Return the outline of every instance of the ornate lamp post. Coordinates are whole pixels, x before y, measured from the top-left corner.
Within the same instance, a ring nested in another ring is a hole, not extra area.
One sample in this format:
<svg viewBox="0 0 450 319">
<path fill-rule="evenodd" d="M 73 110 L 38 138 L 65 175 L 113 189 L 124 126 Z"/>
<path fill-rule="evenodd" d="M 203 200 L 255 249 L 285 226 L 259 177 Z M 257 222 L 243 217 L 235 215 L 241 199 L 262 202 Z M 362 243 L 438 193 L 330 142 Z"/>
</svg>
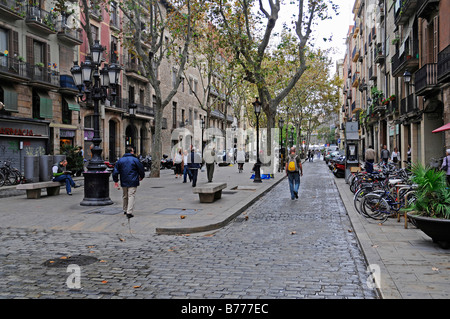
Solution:
<svg viewBox="0 0 450 319">
<path fill-rule="evenodd" d="M 254 111 L 256 116 L 257 122 L 257 135 L 256 133 L 257 140 L 256 144 L 257 152 L 257 160 L 254 166 L 255 177 L 254 178 L 253 182 L 256 183 L 262 183 L 260 172 L 260 167 L 261 165 L 259 155 L 259 116 L 261 112 L 261 105 L 262 107 L 261 101 L 260 103 L 257 96 L 255 102 L 252 103 L 254 107 Z"/>
<path fill-rule="evenodd" d="M 279 167 L 278 171 L 280 172 L 283 171 L 283 166 L 282 168 L 283 163 L 282 158 L 282 148 L 283 150 L 282 141 L 282 130 L 284 123 L 283 117 L 282 119 L 280 116 L 278 125 L 279 129 L 280 138 L 279 155 Z"/>
<path fill-rule="evenodd" d="M 116 94 L 115 90 L 117 85 L 121 68 L 114 62 L 109 66 L 105 64 L 100 71 L 102 53 L 104 49 L 97 39 L 90 49 L 91 55 L 86 57 L 85 62 L 81 62 L 81 68 L 76 60 L 71 70 L 74 80 L 80 92 L 78 97 L 84 101 L 93 101 L 94 107 L 94 112 L 93 116 L 94 122 L 94 131 L 92 157 L 87 166 L 87 171 L 83 173 L 84 177 L 84 198 L 80 205 L 87 206 L 100 206 L 114 204 L 109 197 L 109 180 L 110 172 L 106 171 L 106 166 L 101 156 L 102 152 L 99 144 L 103 141 L 100 137 L 99 106 L 99 101 L 112 100 L 115 98 Z"/>
</svg>

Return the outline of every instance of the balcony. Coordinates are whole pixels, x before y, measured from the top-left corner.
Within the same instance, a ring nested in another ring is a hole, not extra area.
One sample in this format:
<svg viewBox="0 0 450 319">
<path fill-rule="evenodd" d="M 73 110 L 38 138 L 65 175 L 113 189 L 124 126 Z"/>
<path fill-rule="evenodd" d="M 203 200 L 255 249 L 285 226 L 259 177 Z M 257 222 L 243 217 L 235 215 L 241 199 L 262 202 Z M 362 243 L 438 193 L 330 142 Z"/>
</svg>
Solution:
<svg viewBox="0 0 450 319">
<path fill-rule="evenodd" d="M 57 34 L 58 39 L 63 42 L 70 45 L 81 45 L 83 42 L 81 29 L 71 28 L 67 26 L 63 20 L 59 21 L 56 26 Z"/>
<path fill-rule="evenodd" d="M 437 63 L 432 63 L 430 64 L 426 64 L 415 73 L 415 91 L 416 95 L 421 96 L 426 95 L 437 88 Z"/>
<path fill-rule="evenodd" d="M 59 92 L 64 94 L 75 95 L 79 93 L 78 89 L 75 84 L 72 76 L 70 75 L 60 75 L 60 85 Z"/>
<path fill-rule="evenodd" d="M 413 94 L 411 94 L 407 96 L 409 97 L 404 98 L 401 100 L 400 109 L 400 116 L 405 116 L 409 115 L 414 112 L 418 110 L 417 108 L 415 95 Z"/>
<path fill-rule="evenodd" d="M 8 55 L 3 55 L 3 53 L 0 53 L 0 78 L 6 80 L 6 81 L 19 82 L 27 81 L 29 79 L 27 70 L 29 65 L 27 63 L 16 58 L 11 57 Z"/>
<path fill-rule="evenodd" d="M 385 61 L 385 51 L 381 43 L 378 43 L 375 51 L 374 52 L 374 59 L 375 63 L 380 64 L 384 63 Z"/>
<path fill-rule="evenodd" d="M 148 83 L 146 82 L 150 81 L 144 76 L 145 72 L 144 66 L 140 64 L 133 61 L 128 61 L 124 63 L 125 76 L 133 78 L 137 80 Z"/>
<path fill-rule="evenodd" d="M 444 83 L 449 82 L 450 78 L 450 45 L 449 45 L 444 49 L 438 53 L 437 72 L 437 81 L 440 83 Z"/>
<path fill-rule="evenodd" d="M 359 72 L 355 72 L 353 75 L 352 80 L 352 87 L 356 87 L 355 88 L 359 86 Z"/>
<path fill-rule="evenodd" d="M 369 70 L 368 72 L 369 76 L 369 80 L 376 80 L 377 78 L 377 68 L 372 66 L 370 68 L 369 66 Z"/>
<path fill-rule="evenodd" d="M 137 103 L 132 103 L 134 104 L 136 105 L 136 113 L 137 115 L 141 115 L 149 117 L 154 117 L 154 110 L 152 107 L 142 104 Z M 129 100 L 130 99 L 122 99 L 122 109 L 129 110 L 129 105 L 132 104 Z"/>
<path fill-rule="evenodd" d="M 403 73 L 407 70 L 411 73 L 415 72 L 419 66 L 419 62 L 416 54 L 412 55 L 408 54 L 406 50 L 402 55 L 400 56 L 398 50 L 394 56 L 393 56 L 391 61 L 392 63 L 392 75 L 395 77 L 403 76 Z"/>
<path fill-rule="evenodd" d="M 357 45 L 356 44 L 353 50 L 352 56 L 352 60 L 353 62 L 357 62 L 358 59 L 360 55 L 360 51 Z"/>
<path fill-rule="evenodd" d="M 419 18 L 423 18 L 428 20 L 433 12 L 437 11 L 439 6 L 439 0 L 418 0 L 417 6 L 418 10 L 417 11 L 417 15 Z"/>
<path fill-rule="evenodd" d="M 398 25 L 404 25 L 408 23 L 409 19 L 415 15 L 417 6 L 418 0 L 395 0 L 394 5 L 394 10 L 395 24 Z"/>
<path fill-rule="evenodd" d="M 25 18 L 26 13 L 25 12 L 25 6 L 21 1 L 15 0 L 0 0 L 0 15 L 5 18 L 13 20 L 20 20 L 24 18 Z"/>
<path fill-rule="evenodd" d="M 30 84 L 36 87 L 47 89 L 52 89 L 60 86 L 60 76 L 59 72 L 51 69 L 51 68 L 40 65 L 32 65 L 28 64 L 27 70 L 28 76 L 30 79 Z"/>
<path fill-rule="evenodd" d="M 52 11 L 53 12 L 48 12 L 44 10 L 37 6 L 28 5 L 27 8 L 26 18 L 25 22 L 31 29 L 37 30 L 48 35 L 57 33 L 56 28 L 56 20 L 59 13 Z"/>
</svg>

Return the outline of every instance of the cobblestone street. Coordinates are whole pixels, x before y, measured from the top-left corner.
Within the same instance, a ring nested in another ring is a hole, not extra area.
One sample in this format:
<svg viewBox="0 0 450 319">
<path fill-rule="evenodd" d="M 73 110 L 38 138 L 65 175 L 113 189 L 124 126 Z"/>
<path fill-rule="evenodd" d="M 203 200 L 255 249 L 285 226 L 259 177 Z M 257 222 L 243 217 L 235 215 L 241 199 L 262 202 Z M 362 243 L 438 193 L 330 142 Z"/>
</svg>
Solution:
<svg viewBox="0 0 450 319">
<path fill-rule="evenodd" d="M 216 231 L 181 236 L 133 234 L 129 232 L 114 234 L 102 232 L 77 232 L 6 228 L 0 228 L 0 298 L 222 298 L 377 298 L 376 291 L 367 287 L 366 264 L 331 174 L 322 160 L 314 163 L 305 163 L 298 200 L 290 200 L 287 178 L 276 186 L 229 225 Z M 80 272 L 79 288 L 73 285 L 70 264 L 78 265 Z"/>
</svg>

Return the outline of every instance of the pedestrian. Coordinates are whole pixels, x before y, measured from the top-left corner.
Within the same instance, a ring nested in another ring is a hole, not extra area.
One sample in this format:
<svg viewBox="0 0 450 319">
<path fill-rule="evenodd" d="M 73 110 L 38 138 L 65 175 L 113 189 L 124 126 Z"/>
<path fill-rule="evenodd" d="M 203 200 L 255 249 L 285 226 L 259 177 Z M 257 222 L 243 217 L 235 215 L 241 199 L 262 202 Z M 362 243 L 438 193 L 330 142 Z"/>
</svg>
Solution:
<svg viewBox="0 0 450 319">
<path fill-rule="evenodd" d="M 174 161 L 175 167 L 175 174 L 176 174 L 175 178 L 178 178 L 178 174 L 179 175 L 181 179 L 181 176 L 182 172 L 181 168 L 183 160 L 182 152 L 180 148 L 175 155 Z"/>
<path fill-rule="evenodd" d="M 188 167 L 192 175 L 192 187 L 196 187 L 197 179 L 198 175 L 198 171 L 201 167 L 202 159 L 200 154 L 196 152 L 192 145 L 191 146 L 191 151 L 188 157 Z"/>
<path fill-rule="evenodd" d="M 68 163 L 66 159 L 62 159 L 59 163 L 55 163 L 53 167 L 52 166 L 53 177 L 53 181 L 60 182 L 64 182 L 66 187 L 66 191 L 68 195 L 72 195 L 71 191 L 71 187 L 77 188 L 80 185 L 75 184 L 71 176 L 71 172 L 66 170 L 66 167 Z"/>
<path fill-rule="evenodd" d="M 186 177 L 189 176 L 189 180 L 191 183 L 192 179 L 192 176 L 188 166 L 188 151 L 186 150 L 184 150 L 183 157 L 183 183 L 186 183 L 187 181 Z"/>
<path fill-rule="evenodd" d="M 215 148 L 212 148 L 212 150 L 209 146 L 204 152 L 204 159 L 206 166 L 207 173 L 207 177 L 208 183 L 212 182 L 214 171 L 214 169 L 216 161 L 216 157 Z"/>
<path fill-rule="evenodd" d="M 391 161 L 397 166 L 400 161 L 400 154 L 396 146 L 394 149 L 394 150 L 391 155 Z"/>
<path fill-rule="evenodd" d="M 376 153 L 375 155 L 375 151 L 372 146 L 373 145 L 368 145 L 370 146 L 366 149 L 365 156 L 365 162 L 366 160 L 365 166 L 366 172 L 371 173 L 373 172 L 373 167 L 375 159 Z"/>
<path fill-rule="evenodd" d="M 127 218 L 131 218 L 134 217 L 133 213 L 135 202 L 135 197 L 137 188 L 140 184 L 140 182 L 145 176 L 145 172 L 144 167 L 140 161 L 134 156 L 134 148 L 131 146 L 127 146 L 123 157 L 118 160 L 114 167 L 112 175 L 115 188 L 119 188 L 119 174 L 120 176 L 120 185 L 123 191 L 123 211 Z"/>
<path fill-rule="evenodd" d="M 389 150 L 387 150 L 387 145 L 384 145 L 382 150 L 381 151 L 381 158 L 384 163 L 387 164 L 389 160 L 390 154 Z"/>
<path fill-rule="evenodd" d="M 237 155 L 236 160 L 238 164 L 238 170 L 240 174 L 243 170 L 244 165 L 245 161 L 245 153 L 243 149 L 241 148 L 237 151 Z"/>
<path fill-rule="evenodd" d="M 300 157 L 296 153 L 295 147 L 291 147 L 290 152 L 287 158 L 285 170 L 288 177 L 290 191 L 291 195 L 291 200 L 298 199 L 298 191 L 300 183 L 300 178 L 303 174 L 302 166 Z"/>
<path fill-rule="evenodd" d="M 446 152 L 446 158 L 445 156 L 443 162 L 441 166 L 441 170 L 445 171 L 447 180 L 447 186 L 450 186 L 450 149 L 447 149 Z"/>
</svg>

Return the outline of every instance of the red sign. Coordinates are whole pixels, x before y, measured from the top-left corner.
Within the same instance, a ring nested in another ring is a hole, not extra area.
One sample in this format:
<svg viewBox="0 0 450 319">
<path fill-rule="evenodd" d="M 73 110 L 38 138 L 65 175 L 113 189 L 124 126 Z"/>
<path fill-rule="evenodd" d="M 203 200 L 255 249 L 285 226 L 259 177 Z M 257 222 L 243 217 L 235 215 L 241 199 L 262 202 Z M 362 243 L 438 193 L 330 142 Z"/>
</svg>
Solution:
<svg viewBox="0 0 450 319">
<path fill-rule="evenodd" d="M 6 135 L 10 135 L 27 136 L 34 136 L 33 131 L 30 129 L 20 129 L 6 128 L 0 127 L 0 134 Z"/>
</svg>

